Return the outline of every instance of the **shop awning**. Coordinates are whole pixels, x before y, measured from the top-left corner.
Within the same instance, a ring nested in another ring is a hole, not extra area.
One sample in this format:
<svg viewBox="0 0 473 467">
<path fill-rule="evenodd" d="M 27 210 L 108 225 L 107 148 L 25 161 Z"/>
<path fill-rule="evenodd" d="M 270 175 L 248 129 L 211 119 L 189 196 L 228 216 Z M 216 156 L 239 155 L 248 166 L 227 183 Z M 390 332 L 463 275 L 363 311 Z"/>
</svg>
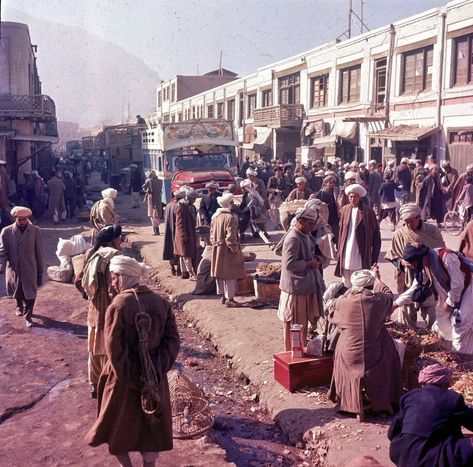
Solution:
<svg viewBox="0 0 473 467">
<path fill-rule="evenodd" d="M 341 140 L 354 144 L 358 143 L 357 142 L 357 122 L 345 122 L 338 119 L 334 124 L 330 133 L 330 135 L 319 138 L 314 138 L 313 143 L 310 147 L 314 147 L 318 149 L 331 146 L 336 146 L 337 142 Z"/>
<path fill-rule="evenodd" d="M 441 129 L 441 126 L 425 127 L 420 127 L 416 125 L 394 125 L 390 127 L 371 134 L 369 136 L 373 138 L 388 139 L 392 141 L 419 141 L 436 133 Z"/>
<path fill-rule="evenodd" d="M 22 135 L 16 134 L 12 139 L 19 141 L 41 142 L 49 143 L 54 144 L 58 143 L 59 139 L 59 137 L 48 136 L 44 135 Z"/>
<path fill-rule="evenodd" d="M 246 143 L 241 146 L 244 149 L 252 150 L 256 152 L 265 152 L 270 146 L 271 128 L 263 127 L 253 127 L 256 131 L 256 137 L 254 141 L 250 143 Z"/>
</svg>

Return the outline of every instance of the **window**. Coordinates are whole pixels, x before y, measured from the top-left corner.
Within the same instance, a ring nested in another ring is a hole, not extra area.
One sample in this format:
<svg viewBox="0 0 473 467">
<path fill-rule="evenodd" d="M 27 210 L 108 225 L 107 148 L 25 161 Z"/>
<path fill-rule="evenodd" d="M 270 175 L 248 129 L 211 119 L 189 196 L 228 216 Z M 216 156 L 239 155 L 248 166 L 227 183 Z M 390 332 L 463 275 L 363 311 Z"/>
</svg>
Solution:
<svg viewBox="0 0 473 467">
<path fill-rule="evenodd" d="M 235 118 L 235 100 L 233 99 L 228 101 L 227 102 L 227 119 L 233 121 Z"/>
<path fill-rule="evenodd" d="M 403 54 L 402 61 L 402 83 L 401 94 L 407 94 L 431 90 L 432 84 L 433 46 L 423 48 L 414 50 Z"/>
<path fill-rule="evenodd" d="M 174 102 L 176 101 L 176 86 L 174 82 L 171 86 L 171 101 Z"/>
<path fill-rule="evenodd" d="M 179 114 L 178 112 L 178 116 L 177 120 L 178 122 L 182 122 L 183 120 L 183 115 L 181 112 Z"/>
<path fill-rule="evenodd" d="M 311 108 L 318 108 L 322 107 L 327 106 L 328 100 L 328 84 L 329 74 L 325 74 L 311 78 Z"/>
<path fill-rule="evenodd" d="M 361 69 L 361 65 L 357 65 L 340 70 L 340 81 L 339 104 L 348 103 L 359 102 L 360 98 L 360 85 Z"/>
<path fill-rule="evenodd" d="M 300 73 L 296 73 L 283 77 L 279 78 L 279 103 L 283 105 L 288 104 L 300 104 Z"/>
<path fill-rule="evenodd" d="M 261 101 L 261 107 L 269 107 L 273 105 L 272 90 L 273 89 L 262 90 Z"/>
<path fill-rule="evenodd" d="M 256 107 L 256 92 L 255 94 L 251 94 L 247 96 L 248 101 L 247 112 L 247 118 L 252 118 L 253 111 Z"/>
<path fill-rule="evenodd" d="M 214 118 L 214 108 L 213 104 L 207 106 L 207 118 Z"/>
<path fill-rule="evenodd" d="M 240 93 L 239 98 L 239 122 L 240 126 L 243 126 L 244 120 L 244 94 L 242 93 Z"/>
<path fill-rule="evenodd" d="M 454 67 L 453 85 L 465 85 L 473 82 L 473 34 L 469 34 L 455 39 L 454 44 Z"/>
<path fill-rule="evenodd" d="M 378 108 L 384 104 L 386 92 L 386 73 L 387 59 L 380 59 L 375 62 L 375 92 L 374 99 L 375 103 Z"/>
<path fill-rule="evenodd" d="M 175 123 L 176 122 L 176 118 L 175 114 L 172 114 L 171 121 L 171 123 Z"/>
<path fill-rule="evenodd" d="M 197 117 L 196 111 L 196 107 L 194 105 L 192 108 L 192 119 L 196 119 Z"/>
<path fill-rule="evenodd" d="M 224 106 L 223 102 L 219 102 L 221 103 L 217 103 L 217 118 L 221 119 L 222 118 L 224 117 L 223 112 L 224 114 L 223 109 L 224 111 L 223 104 Z"/>
<path fill-rule="evenodd" d="M 449 132 L 449 142 L 450 144 L 455 143 L 466 143 L 473 144 L 473 130 L 471 129 L 465 129 L 467 130 L 457 131 L 453 131 Z"/>
<path fill-rule="evenodd" d="M 158 107 L 161 107 L 162 103 L 162 93 L 160 89 L 158 92 Z"/>
</svg>

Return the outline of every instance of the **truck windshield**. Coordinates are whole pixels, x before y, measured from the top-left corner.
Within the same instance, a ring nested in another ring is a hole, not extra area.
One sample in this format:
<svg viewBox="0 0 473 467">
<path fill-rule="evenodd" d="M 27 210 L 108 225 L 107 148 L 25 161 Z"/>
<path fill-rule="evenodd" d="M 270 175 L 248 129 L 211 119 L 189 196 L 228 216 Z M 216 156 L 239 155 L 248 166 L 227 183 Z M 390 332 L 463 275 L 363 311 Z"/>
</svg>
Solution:
<svg viewBox="0 0 473 467">
<path fill-rule="evenodd" d="M 231 169 L 231 153 L 222 153 L 224 154 L 184 155 L 174 155 L 172 158 L 172 171 L 192 170 L 201 169 Z"/>
</svg>

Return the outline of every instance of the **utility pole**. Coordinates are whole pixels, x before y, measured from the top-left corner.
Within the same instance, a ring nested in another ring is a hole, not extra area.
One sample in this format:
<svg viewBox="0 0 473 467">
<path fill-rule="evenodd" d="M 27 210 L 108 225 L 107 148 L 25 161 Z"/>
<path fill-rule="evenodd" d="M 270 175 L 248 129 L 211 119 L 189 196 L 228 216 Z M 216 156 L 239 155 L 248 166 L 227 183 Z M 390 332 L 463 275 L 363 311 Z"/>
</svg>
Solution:
<svg viewBox="0 0 473 467">
<path fill-rule="evenodd" d="M 352 6 L 352 0 L 349 0 L 349 4 L 348 23 L 348 30 L 347 32 L 348 38 L 351 38 L 351 33 L 352 33 L 351 29 L 352 23 L 352 15 L 353 11 Z"/>
<path fill-rule="evenodd" d="M 364 0 L 359 0 L 361 1 L 360 12 L 361 17 L 354 11 L 353 6 L 353 0 L 349 0 L 348 11 L 348 29 L 346 30 L 336 38 L 337 43 L 344 37 L 351 39 L 353 31 L 352 27 L 353 19 L 359 22 L 361 34 L 365 32 L 370 30 L 364 22 Z"/>
<path fill-rule="evenodd" d="M 223 51 L 220 52 L 219 69 L 219 76 L 223 76 L 222 63 L 222 61 Z"/>
<path fill-rule="evenodd" d="M 361 33 L 362 35 L 364 31 L 364 0 L 361 0 L 361 6 L 360 13 L 361 19 L 360 23 Z"/>
</svg>

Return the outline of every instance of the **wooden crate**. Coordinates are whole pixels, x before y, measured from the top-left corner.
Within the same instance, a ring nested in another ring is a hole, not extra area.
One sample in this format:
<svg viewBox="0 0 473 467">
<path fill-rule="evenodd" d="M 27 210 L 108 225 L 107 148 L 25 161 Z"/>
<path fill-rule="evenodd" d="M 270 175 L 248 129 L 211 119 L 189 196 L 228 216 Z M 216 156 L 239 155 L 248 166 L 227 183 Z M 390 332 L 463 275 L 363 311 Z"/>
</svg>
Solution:
<svg viewBox="0 0 473 467">
<path fill-rule="evenodd" d="M 274 379 L 291 392 L 293 392 L 303 387 L 313 387 L 330 383 L 333 371 L 333 357 L 316 357 L 310 356 L 298 358 L 292 358 L 292 352 L 276 353 L 273 357 L 274 365 Z"/>
<path fill-rule="evenodd" d="M 250 270 L 246 270 L 246 278 L 237 280 L 237 285 L 236 294 L 237 296 L 248 295 L 254 295 L 255 293 L 253 278 L 251 274 L 255 272 L 257 270 L 254 269 Z"/>
<path fill-rule="evenodd" d="M 279 283 L 267 283 L 259 281 L 254 278 L 253 281 L 254 288 L 256 299 L 257 300 L 267 304 L 276 305 L 279 303 L 280 292 Z"/>
</svg>

